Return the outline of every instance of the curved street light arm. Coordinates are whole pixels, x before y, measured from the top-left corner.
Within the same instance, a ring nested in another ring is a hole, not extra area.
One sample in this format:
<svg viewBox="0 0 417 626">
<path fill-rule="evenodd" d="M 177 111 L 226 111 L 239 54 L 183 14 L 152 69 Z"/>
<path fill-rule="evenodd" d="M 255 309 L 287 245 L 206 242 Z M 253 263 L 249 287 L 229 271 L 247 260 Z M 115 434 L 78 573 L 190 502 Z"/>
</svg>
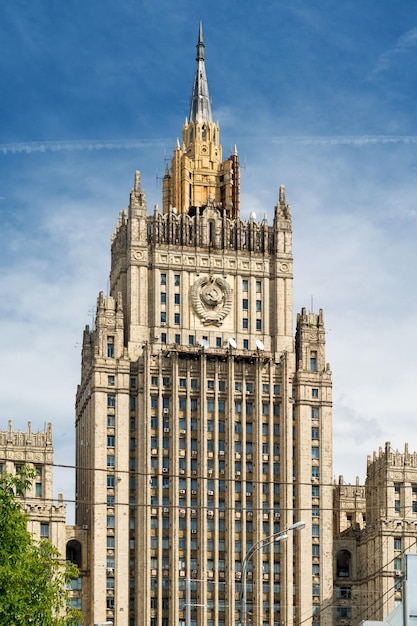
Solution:
<svg viewBox="0 0 417 626">
<path fill-rule="evenodd" d="M 251 546 L 246 554 L 242 564 L 241 580 L 240 613 L 241 618 L 240 621 L 241 626 L 246 626 L 246 577 L 248 565 L 254 554 L 261 549 L 271 544 L 288 538 L 287 532 L 301 529 L 305 527 L 305 522 L 300 521 L 294 523 L 288 528 L 261 539 L 256 542 Z"/>
</svg>

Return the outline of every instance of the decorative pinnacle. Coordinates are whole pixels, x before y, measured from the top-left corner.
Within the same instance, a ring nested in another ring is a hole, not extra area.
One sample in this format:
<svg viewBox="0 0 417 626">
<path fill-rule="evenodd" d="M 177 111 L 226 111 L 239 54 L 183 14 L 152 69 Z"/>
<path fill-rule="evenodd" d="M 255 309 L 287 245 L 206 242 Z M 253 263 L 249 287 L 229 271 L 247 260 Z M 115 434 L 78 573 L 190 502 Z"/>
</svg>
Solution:
<svg viewBox="0 0 417 626">
<path fill-rule="evenodd" d="M 212 115 L 204 59 L 204 45 L 203 38 L 202 23 L 200 20 L 196 59 L 197 65 L 193 87 L 189 119 L 190 123 L 203 122 L 205 121 L 212 122 Z"/>
</svg>

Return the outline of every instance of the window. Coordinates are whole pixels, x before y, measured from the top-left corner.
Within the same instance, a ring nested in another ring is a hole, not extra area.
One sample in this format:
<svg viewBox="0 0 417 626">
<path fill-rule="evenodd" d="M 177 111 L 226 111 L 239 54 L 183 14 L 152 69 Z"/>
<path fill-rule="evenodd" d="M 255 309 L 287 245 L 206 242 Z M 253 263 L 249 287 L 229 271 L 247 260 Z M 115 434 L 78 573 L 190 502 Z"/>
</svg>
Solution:
<svg viewBox="0 0 417 626">
<path fill-rule="evenodd" d="M 107 507 L 113 507 L 115 503 L 115 496 L 113 495 L 107 495 Z"/>
<path fill-rule="evenodd" d="M 243 348 L 244 350 L 248 350 L 249 348 L 249 341 L 246 339 L 244 339 L 243 342 Z"/>
<path fill-rule="evenodd" d="M 312 478 L 319 478 L 319 467 L 317 466 L 312 466 Z"/>
<path fill-rule="evenodd" d="M 417 513 L 417 501 L 413 501 L 412 504 L 412 511 L 413 513 Z"/>
<path fill-rule="evenodd" d="M 310 354 L 310 371 L 315 372 L 317 371 L 317 351 L 311 351 Z"/>
<path fill-rule="evenodd" d="M 312 497 L 319 497 L 320 493 L 320 489 L 318 485 L 313 485 L 312 488 Z"/>
<path fill-rule="evenodd" d="M 318 537 L 320 534 L 320 528 L 318 524 L 312 524 L 312 536 L 314 537 Z"/>
<path fill-rule="evenodd" d="M 223 380 L 218 382 L 218 387 L 219 391 L 225 391 L 226 387 L 225 381 Z"/>
<path fill-rule="evenodd" d="M 402 561 L 401 557 L 396 557 L 398 558 L 394 558 L 394 570 L 401 570 L 402 568 Z"/>
<path fill-rule="evenodd" d="M 115 384 L 115 376 L 113 375 L 109 375 L 108 378 L 108 385 L 110 386 L 114 386 Z"/>
<path fill-rule="evenodd" d="M 114 488 L 115 486 L 115 476 L 111 474 L 108 474 L 107 477 L 107 487 L 110 488 Z"/>
<path fill-rule="evenodd" d="M 111 358 L 114 357 L 114 337 L 109 337 L 111 336 L 107 337 L 107 357 Z"/>
<path fill-rule="evenodd" d="M 261 293 L 262 291 L 262 285 L 261 281 L 256 281 L 256 293 Z"/>
<path fill-rule="evenodd" d="M 312 407 L 311 411 L 311 415 L 312 419 L 319 419 L 319 408 L 317 407 Z"/>
<path fill-rule="evenodd" d="M 248 318 L 243 318 L 242 321 L 242 328 L 244 329 L 248 329 Z"/>
<path fill-rule="evenodd" d="M 114 408 L 116 403 L 116 398 L 115 394 L 108 394 L 107 397 L 107 407 L 112 408 Z"/>
<path fill-rule="evenodd" d="M 35 489 L 36 496 L 42 496 L 42 483 L 37 483 L 36 482 Z"/>
<path fill-rule="evenodd" d="M 167 340 L 167 336 L 166 333 L 161 333 L 161 343 L 166 344 Z"/>
<path fill-rule="evenodd" d="M 166 304 L 166 292 L 161 292 L 160 297 L 160 301 L 162 305 Z"/>
<path fill-rule="evenodd" d="M 116 427 L 115 426 L 115 416 L 113 415 L 107 415 L 107 427 L 112 428 Z"/>
<path fill-rule="evenodd" d="M 166 285 L 166 273 L 162 273 L 161 276 L 161 285 Z"/>
<path fill-rule="evenodd" d="M 167 320 L 166 314 L 167 315 L 165 311 L 162 311 L 160 314 L 160 323 L 165 325 Z"/>
<path fill-rule="evenodd" d="M 248 292 L 248 281 L 247 279 L 243 279 L 242 282 L 242 291 L 244 292 Z"/>
<path fill-rule="evenodd" d="M 108 435 L 107 438 L 107 446 L 110 447 L 114 447 L 115 445 L 115 436 L 113 435 Z"/>
<path fill-rule="evenodd" d="M 336 608 L 336 614 L 337 618 L 351 618 L 352 614 L 352 610 L 351 607 L 345 606 L 341 606 Z"/>
<path fill-rule="evenodd" d="M 257 331 L 261 331 L 262 329 L 262 320 L 258 319 L 256 319 L 256 329 Z"/>
<path fill-rule="evenodd" d="M 174 313 L 174 323 L 175 325 L 179 325 L 180 323 L 180 314 L 178 313 Z"/>
<path fill-rule="evenodd" d="M 40 525 L 40 536 L 43 538 L 48 538 L 49 536 L 49 523 L 43 522 L 41 522 Z"/>
<path fill-rule="evenodd" d="M 180 378 L 179 381 L 179 385 L 180 387 L 185 388 L 186 386 L 186 379 L 184 378 Z"/>
<path fill-rule="evenodd" d="M 319 447 L 317 446 L 312 446 L 312 458 L 314 459 L 318 459 L 319 457 Z"/>
<path fill-rule="evenodd" d="M 163 377 L 163 386 L 165 387 L 169 387 L 170 385 L 170 378 L 168 377 Z"/>
<path fill-rule="evenodd" d="M 312 574 L 313 576 L 317 576 L 320 575 L 320 569 L 319 564 L 313 564 L 312 567 Z"/>
<path fill-rule="evenodd" d="M 400 550 L 402 549 L 402 545 L 401 538 L 394 538 L 394 550 Z"/>
<path fill-rule="evenodd" d="M 174 341 L 176 345 L 180 344 L 180 334 L 175 334 L 175 336 Z"/>
<path fill-rule="evenodd" d="M 180 276 L 179 274 L 175 274 L 174 277 L 174 284 L 175 286 L 179 286 L 180 284 Z"/>
<path fill-rule="evenodd" d="M 115 467 L 115 456 L 113 455 L 107 455 L 107 467 Z"/>
<path fill-rule="evenodd" d="M 311 432 L 312 439 L 319 439 L 319 428 L 317 427 L 312 427 Z"/>
<path fill-rule="evenodd" d="M 248 310 L 248 299 L 246 298 L 245 297 L 242 301 L 242 309 L 244 310 Z"/>
<path fill-rule="evenodd" d="M 222 345 L 222 338 L 220 337 L 216 337 L 216 347 L 220 347 L 221 349 Z"/>
<path fill-rule="evenodd" d="M 190 387 L 193 389 L 197 389 L 198 387 L 198 379 L 194 378 L 192 378 L 190 382 Z"/>
<path fill-rule="evenodd" d="M 318 544 L 312 544 L 312 556 L 315 557 L 319 557 L 320 555 L 320 545 Z"/>
<path fill-rule="evenodd" d="M 312 388 L 312 398 L 317 398 L 319 397 L 318 390 L 319 392 L 318 388 Z"/>
<path fill-rule="evenodd" d="M 174 296 L 174 304 L 179 305 L 180 303 L 180 295 L 179 293 L 175 293 Z"/>
<path fill-rule="evenodd" d="M 261 300 L 256 300 L 256 310 L 257 312 L 261 312 L 262 310 L 262 304 Z"/>
<path fill-rule="evenodd" d="M 398 513 L 400 512 L 400 500 L 395 500 L 394 506 L 395 508 L 395 512 Z"/>
<path fill-rule="evenodd" d="M 352 595 L 351 594 L 351 587 L 338 587 L 337 585 L 336 590 L 336 598 L 341 599 L 339 598 L 347 599 L 351 599 Z"/>
<path fill-rule="evenodd" d="M 188 344 L 191 346 L 193 346 L 195 342 L 195 339 L 194 335 L 189 335 L 188 340 Z"/>
</svg>

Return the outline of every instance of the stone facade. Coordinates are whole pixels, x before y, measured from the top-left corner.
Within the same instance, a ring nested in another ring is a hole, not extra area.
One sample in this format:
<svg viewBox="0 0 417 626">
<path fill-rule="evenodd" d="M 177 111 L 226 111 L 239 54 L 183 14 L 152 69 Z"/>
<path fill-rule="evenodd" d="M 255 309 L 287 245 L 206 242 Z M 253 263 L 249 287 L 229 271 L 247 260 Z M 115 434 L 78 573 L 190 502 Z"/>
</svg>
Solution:
<svg viewBox="0 0 417 626">
<path fill-rule="evenodd" d="M 163 184 L 163 210 L 148 215 L 140 175 L 136 173 L 127 212 L 122 210 L 112 240 L 110 295 L 99 294 L 94 328 L 86 327 L 83 339 L 81 380 L 76 400 L 77 527 L 86 529 L 88 540 L 88 624 L 112 621 L 118 626 L 151 625 L 224 626 L 240 622 L 242 574 L 248 549 L 303 519 L 306 528 L 290 533 L 287 540 L 256 551 L 246 569 L 247 621 L 259 624 L 331 624 L 332 618 L 332 423 L 331 373 L 325 358 L 325 333 L 323 315 L 301 311 L 293 337 L 293 272 L 291 210 L 281 185 L 272 220 L 241 219 L 237 149 L 226 163 L 222 161 L 218 125 L 212 123 L 200 29 L 197 51 L 197 69 L 190 115 L 183 128 L 183 146 L 177 145 Z"/>
<path fill-rule="evenodd" d="M 79 567 L 80 577 L 71 582 L 70 601 L 74 607 L 81 609 L 89 604 L 88 589 L 82 590 L 82 580 L 86 572 L 86 531 L 66 525 L 66 507 L 62 493 L 58 495 L 58 500 L 54 499 L 53 488 L 54 459 L 51 422 L 47 424 L 45 431 L 34 432 L 30 421 L 26 432 L 19 431 L 13 431 L 11 420 L 6 431 L 0 430 L 0 471 L 15 474 L 22 466 L 27 464 L 33 467 L 37 473 L 30 489 L 22 496 L 23 510 L 28 519 L 27 525 L 28 529 L 36 540 L 47 539 L 56 547 L 63 559 L 67 559 L 75 563 Z"/>
<path fill-rule="evenodd" d="M 335 587 L 335 623 L 355 626 L 366 620 L 384 620 L 402 600 L 402 587 L 404 575 L 405 553 L 416 551 L 417 533 L 417 453 L 409 453 L 407 444 L 403 453 L 391 449 L 390 443 L 386 443 L 385 447 L 368 459 L 366 485 L 344 485 L 341 477 L 334 493 L 335 534 L 334 557 Z"/>
<path fill-rule="evenodd" d="M 62 494 L 60 494 L 56 503 L 53 496 L 53 463 L 52 426 L 49 422 L 44 432 L 33 432 L 30 421 L 26 432 L 18 431 L 13 431 L 11 420 L 6 431 L 0 431 L 0 455 L 1 471 L 15 474 L 24 464 L 29 464 L 36 470 L 36 477 L 24 498 L 24 511 L 28 516 L 28 529 L 36 539 L 47 538 L 57 547 L 61 554 L 65 554 L 65 545 L 66 532 L 65 528 L 66 510 Z"/>
</svg>

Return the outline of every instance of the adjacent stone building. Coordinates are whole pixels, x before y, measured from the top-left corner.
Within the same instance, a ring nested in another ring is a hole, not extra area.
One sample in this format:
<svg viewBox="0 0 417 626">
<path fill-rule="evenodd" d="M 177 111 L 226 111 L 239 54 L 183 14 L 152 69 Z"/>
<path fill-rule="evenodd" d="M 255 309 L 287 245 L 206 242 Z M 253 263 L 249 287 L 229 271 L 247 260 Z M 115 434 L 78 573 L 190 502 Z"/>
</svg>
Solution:
<svg viewBox="0 0 417 626">
<path fill-rule="evenodd" d="M 98 296 L 95 326 L 84 330 L 81 379 L 76 400 L 77 525 L 88 535 L 88 576 L 85 589 L 91 599 L 85 613 L 88 624 L 112 621 L 119 626 L 228 626 L 242 619 L 242 583 L 246 583 L 246 622 L 260 624 L 330 624 L 332 620 L 332 422 L 331 373 L 325 357 L 325 332 L 323 314 L 301 310 L 293 336 L 293 271 L 291 210 L 281 185 L 270 224 L 267 219 L 241 219 L 238 149 L 223 161 L 219 125 L 213 121 L 205 69 L 203 35 L 200 27 L 190 112 L 163 181 L 162 213 L 157 206 L 149 216 L 139 174 L 135 175 L 128 210 L 121 212 L 112 240 L 110 292 Z M 265 539 L 284 531 L 302 519 L 306 528 L 288 533 L 288 539 L 277 543 Z M 245 557 L 253 545 L 258 546 L 249 562 Z"/>
<path fill-rule="evenodd" d="M 366 485 L 344 485 L 342 477 L 335 487 L 334 500 L 335 536 L 334 559 L 335 587 L 335 623 L 355 626 L 365 620 L 384 620 L 402 600 L 405 556 L 407 552 L 416 552 L 417 538 L 417 453 L 409 453 L 407 444 L 403 453 L 391 449 L 390 443 L 386 443 L 385 447 L 368 459 Z"/>
<path fill-rule="evenodd" d="M 85 539 L 85 533 L 70 526 L 66 526 L 66 508 L 63 495 L 59 494 L 56 501 L 53 490 L 54 460 L 51 422 L 47 424 L 44 431 L 33 432 L 31 422 L 28 422 L 27 432 L 13 430 L 11 421 L 9 421 L 7 430 L 0 430 L 0 472 L 15 474 L 25 465 L 29 465 L 34 468 L 36 475 L 30 488 L 21 496 L 23 505 L 22 509 L 28 519 L 27 526 L 35 540 L 47 539 L 57 548 L 62 558 L 70 560 L 78 565 L 80 570 L 80 577 L 71 582 L 70 603 L 77 608 L 82 609 L 82 577 L 85 572 L 86 563 L 82 559 L 82 543 Z M 84 549 L 84 560 L 87 553 Z M 88 594 L 84 601 L 88 602 Z"/>
</svg>

